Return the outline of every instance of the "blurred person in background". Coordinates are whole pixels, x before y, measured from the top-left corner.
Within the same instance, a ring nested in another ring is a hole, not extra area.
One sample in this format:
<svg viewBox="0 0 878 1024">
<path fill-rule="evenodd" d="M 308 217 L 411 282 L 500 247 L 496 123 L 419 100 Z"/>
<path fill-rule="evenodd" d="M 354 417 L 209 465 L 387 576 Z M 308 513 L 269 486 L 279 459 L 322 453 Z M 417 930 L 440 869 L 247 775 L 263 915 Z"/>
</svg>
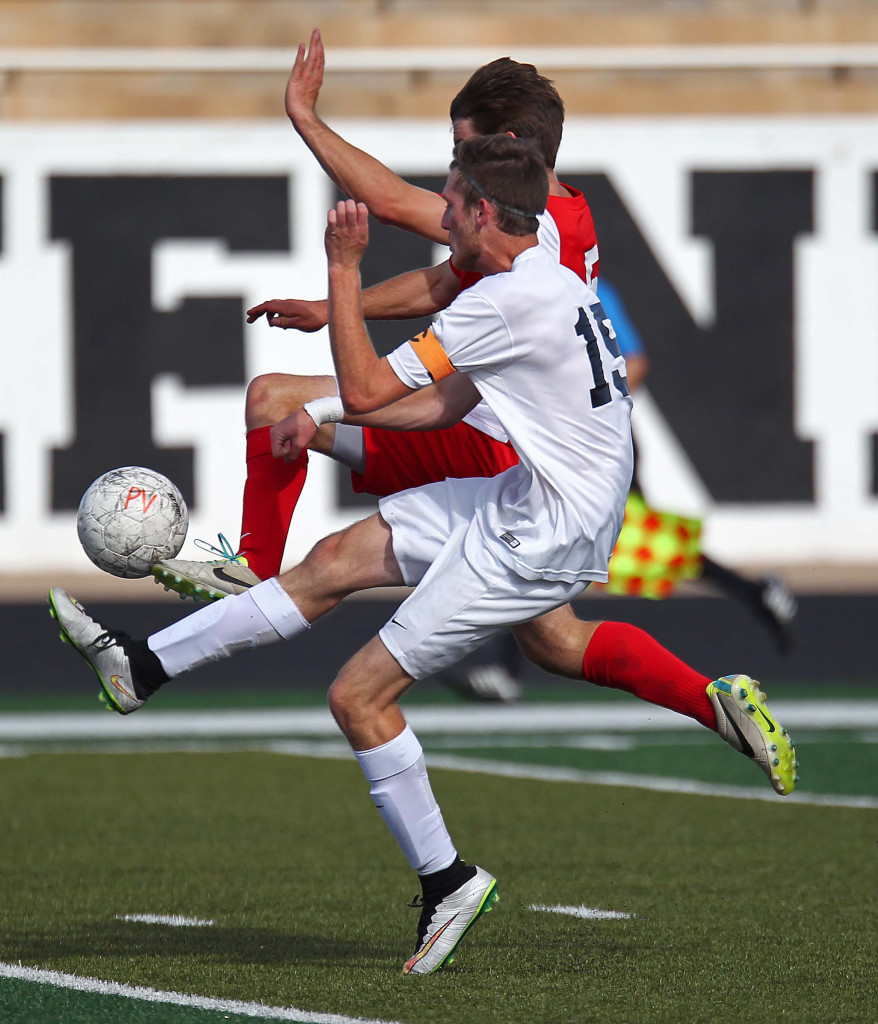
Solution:
<svg viewBox="0 0 878 1024">
<path fill-rule="evenodd" d="M 610 569 L 609 591 L 655 597 L 668 597 L 681 579 L 702 579 L 729 596 L 743 603 L 770 632 L 781 653 L 788 653 L 793 641 L 792 624 L 797 612 L 797 602 L 783 582 L 773 575 L 749 578 L 715 561 L 703 551 L 700 544 L 701 522 L 651 508 L 645 500 L 635 461 L 635 471 L 626 523 L 633 536 L 627 537 L 624 526 Z M 621 351 L 626 360 L 629 386 L 633 392 L 645 380 L 649 370 L 648 354 L 640 333 L 631 318 L 616 287 L 608 279 L 602 279 L 599 290 L 602 306 L 613 324 Z M 648 526 L 657 534 L 662 530 L 661 517 L 667 517 L 666 534 L 679 534 L 682 543 L 679 552 L 665 556 L 649 542 L 649 532 L 641 532 L 647 517 L 653 517 Z M 650 565 L 657 563 L 658 570 L 649 579 Z M 636 522 L 641 540 L 632 534 Z M 636 562 L 636 551 L 641 551 L 639 568 Z M 635 553 L 635 562 L 627 558 L 628 552 Z"/>
<path fill-rule="evenodd" d="M 728 596 L 743 603 L 769 631 L 780 652 L 787 653 L 793 644 L 793 623 L 797 613 L 797 601 L 780 579 L 773 575 L 750 578 L 716 562 L 701 547 L 702 520 L 652 508 L 644 498 L 635 460 L 634 478 L 626 509 L 626 518 L 609 565 L 608 593 L 657 599 L 669 598 L 681 583 L 701 579 Z M 465 697 L 492 702 L 515 702 L 523 693 L 524 658 L 519 647 L 509 635 L 500 635 L 462 664 L 441 675 L 440 680 Z M 616 287 L 603 275 L 597 288 L 602 306 L 615 331 L 615 337 L 625 361 L 628 385 L 633 394 L 649 373 L 649 361 L 641 335 L 631 318 Z"/>
</svg>

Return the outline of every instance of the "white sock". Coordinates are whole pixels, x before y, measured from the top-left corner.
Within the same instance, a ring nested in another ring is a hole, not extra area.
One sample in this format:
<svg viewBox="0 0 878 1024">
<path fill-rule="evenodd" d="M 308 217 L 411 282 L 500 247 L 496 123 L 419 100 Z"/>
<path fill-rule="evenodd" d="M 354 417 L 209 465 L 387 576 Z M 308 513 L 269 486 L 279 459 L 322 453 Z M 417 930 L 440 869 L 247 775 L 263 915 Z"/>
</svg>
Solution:
<svg viewBox="0 0 878 1024">
<path fill-rule="evenodd" d="M 342 463 L 355 472 L 362 474 L 365 470 L 366 462 L 364 431 L 362 427 L 336 422 L 333 446 L 331 456 L 335 460 Z"/>
<path fill-rule="evenodd" d="M 364 773 L 371 784 L 370 793 L 385 822 L 414 870 L 421 874 L 431 873 L 447 867 L 458 857 L 431 789 L 420 744 L 410 727 L 407 727 L 391 741 L 373 749 L 354 752 Z"/>
<path fill-rule="evenodd" d="M 310 628 L 310 625 L 276 579 L 272 578 L 258 584 L 243 594 L 226 597 L 207 606 L 149 637 L 148 646 L 159 658 L 166 673 L 172 677 L 210 662 L 227 658 L 240 651 L 288 640 Z"/>
</svg>

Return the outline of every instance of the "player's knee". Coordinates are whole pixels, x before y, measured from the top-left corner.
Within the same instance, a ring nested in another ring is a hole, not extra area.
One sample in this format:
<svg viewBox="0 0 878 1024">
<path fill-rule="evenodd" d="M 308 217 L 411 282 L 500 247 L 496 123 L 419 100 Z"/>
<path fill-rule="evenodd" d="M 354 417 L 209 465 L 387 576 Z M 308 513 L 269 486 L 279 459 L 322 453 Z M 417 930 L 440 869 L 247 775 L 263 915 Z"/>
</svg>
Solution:
<svg viewBox="0 0 878 1024">
<path fill-rule="evenodd" d="M 342 732 L 347 735 L 359 724 L 368 719 L 370 713 L 370 709 L 362 697 L 362 688 L 354 686 L 350 678 L 343 670 L 330 687 L 328 694 L 329 709 Z"/>
<path fill-rule="evenodd" d="M 306 585 L 308 580 L 327 598 L 335 597 L 340 598 L 344 596 L 350 591 L 348 574 L 345 560 L 341 551 L 342 533 L 336 533 L 323 538 L 316 543 L 299 567 L 300 574 L 304 574 Z"/>
<path fill-rule="evenodd" d="M 283 418 L 287 413 L 278 414 L 279 410 L 285 403 L 283 397 L 288 391 L 291 378 L 287 375 L 278 373 L 271 373 L 258 376 L 249 383 L 246 394 L 245 415 L 248 429 L 253 429 L 257 427 L 272 424 Z"/>
<path fill-rule="evenodd" d="M 333 378 L 324 376 L 308 376 L 278 373 L 270 373 L 256 376 L 247 387 L 245 413 L 247 429 L 273 424 L 300 408 L 306 403 L 316 398 L 335 393 L 337 389 Z"/>
</svg>

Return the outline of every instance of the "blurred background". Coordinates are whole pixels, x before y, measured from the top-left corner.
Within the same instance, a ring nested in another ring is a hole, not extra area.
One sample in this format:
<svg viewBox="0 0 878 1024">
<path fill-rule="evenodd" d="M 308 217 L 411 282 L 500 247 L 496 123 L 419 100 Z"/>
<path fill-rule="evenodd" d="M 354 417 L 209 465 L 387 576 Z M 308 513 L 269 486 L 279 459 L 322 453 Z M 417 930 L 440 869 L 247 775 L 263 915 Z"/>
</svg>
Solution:
<svg viewBox="0 0 878 1024">
<path fill-rule="evenodd" d="M 282 93 L 297 46 L 320 26 L 328 53 L 318 113 L 337 130 L 414 182 L 439 189 L 450 157 L 449 101 L 476 67 L 503 54 L 534 64 L 555 83 L 568 109 L 558 177 L 586 192 L 601 245 L 601 277 L 614 283 L 645 346 L 651 368 L 635 410 L 643 488 L 651 504 L 703 520 L 705 552 L 743 574 L 776 573 L 800 599 L 795 645 L 783 656 L 752 615 L 698 581 L 667 602 L 589 596 L 588 617 L 628 617 L 696 663 L 746 650 L 748 671 L 797 678 L 872 679 L 878 580 L 878 12 L 872 0 L 487 0 L 476 4 L 454 0 L 1 0 L 0 13 L 0 357 L 6 372 L 0 410 L 0 590 L 11 682 L 51 633 L 39 605 L 50 582 L 97 602 L 129 602 L 146 629 L 178 616 L 181 606 L 149 581 L 116 581 L 90 566 L 75 539 L 75 509 L 89 482 L 115 465 L 145 464 L 173 478 L 191 506 L 190 538 L 238 537 L 244 449 L 243 400 L 247 380 L 265 371 L 328 372 L 326 333 L 304 336 L 244 323 L 243 310 L 265 298 L 325 295 L 322 226 L 335 192 L 285 118 Z M 368 511 L 335 467 L 315 457 L 287 550 L 287 565 L 300 559 L 317 538 Z M 389 228 L 376 228 L 364 268 L 366 284 L 437 258 L 434 247 Z M 340 611 L 330 631 L 353 640 L 378 626 L 394 599 L 380 595 Z M 412 334 L 417 325 L 394 323 L 372 331 L 382 352 Z M 325 685 L 338 651 L 325 664 L 326 630 L 312 644 L 313 678 Z"/>
</svg>

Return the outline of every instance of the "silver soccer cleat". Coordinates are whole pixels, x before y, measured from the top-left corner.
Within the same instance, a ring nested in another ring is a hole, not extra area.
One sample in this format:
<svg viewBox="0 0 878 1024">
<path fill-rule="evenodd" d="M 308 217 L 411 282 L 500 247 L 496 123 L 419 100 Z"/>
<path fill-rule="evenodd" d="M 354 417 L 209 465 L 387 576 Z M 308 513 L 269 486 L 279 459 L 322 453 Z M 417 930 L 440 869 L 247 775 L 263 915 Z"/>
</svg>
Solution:
<svg viewBox="0 0 878 1024">
<path fill-rule="evenodd" d="M 108 708 L 121 714 L 128 714 L 139 709 L 147 700 L 149 696 L 138 695 L 125 645 L 130 638 L 122 632 L 108 630 L 92 619 L 81 605 L 61 588 L 51 588 L 48 599 L 50 613 L 59 623 L 61 640 L 73 646 L 88 663 L 98 677 L 102 689 L 101 696 Z"/>
<path fill-rule="evenodd" d="M 231 595 L 241 594 L 262 581 L 249 567 L 245 556 L 235 553 L 224 536 L 219 534 L 220 548 L 196 540 L 197 545 L 222 556 L 218 559 L 206 561 L 177 559 L 168 559 L 160 561 L 153 566 L 151 571 L 156 582 L 177 593 L 183 598 L 189 597 L 201 601 L 216 601 Z"/>
<path fill-rule="evenodd" d="M 495 879 L 481 868 L 477 868 L 474 877 L 452 893 L 435 903 L 424 903 L 419 923 L 417 945 L 414 955 L 403 966 L 403 974 L 430 974 L 453 961 L 455 950 L 469 929 L 482 914 L 490 911 L 499 898 Z"/>
</svg>

